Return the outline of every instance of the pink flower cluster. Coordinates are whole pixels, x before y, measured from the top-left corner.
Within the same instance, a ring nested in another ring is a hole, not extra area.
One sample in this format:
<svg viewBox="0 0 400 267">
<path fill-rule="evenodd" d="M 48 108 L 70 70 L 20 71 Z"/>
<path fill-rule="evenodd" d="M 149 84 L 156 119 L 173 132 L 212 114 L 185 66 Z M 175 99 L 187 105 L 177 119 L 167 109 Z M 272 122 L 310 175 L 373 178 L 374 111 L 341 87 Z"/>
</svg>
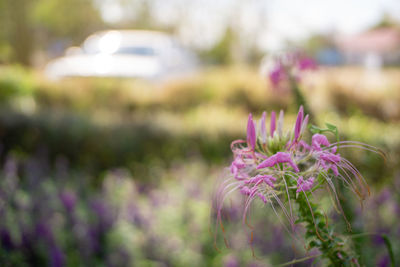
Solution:
<svg viewBox="0 0 400 267">
<path fill-rule="evenodd" d="M 298 193 L 302 191 L 308 191 L 312 189 L 314 182 L 315 178 L 314 177 L 310 177 L 308 180 L 304 180 L 302 176 L 300 176 L 297 181 L 297 190 L 296 192 Z"/>
<path fill-rule="evenodd" d="M 317 70 L 317 63 L 311 58 L 300 52 L 295 52 L 291 53 L 287 53 L 275 58 L 274 64 L 269 73 L 269 79 L 274 89 L 279 89 L 285 86 L 285 85 L 292 77 L 297 80 L 300 80 L 301 74 L 302 73 L 309 70 Z"/>
<path fill-rule="evenodd" d="M 306 134 L 308 123 L 308 115 L 304 114 L 303 107 L 300 107 L 296 121 L 291 131 L 284 131 L 283 127 L 284 113 L 280 111 L 278 120 L 275 111 L 271 112 L 268 130 L 266 126 L 267 113 L 263 113 L 258 124 L 254 120 L 252 114 L 249 115 L 247 125 L 247 140 L 236 140 L 232 142 L 231 147 L 233 154 L 233 159 L 228 177 L 221 185 L 216 194 L 216 228 L 219 223 L 223 231 L 221 211 L 225 200 L 229 194 L 238 191 L 245 199 L 243 217 L 243 224 L 247 224 L 246 216 L 253 200 L 261 200 L 262 203 L 270 205 L 277 216 L 281 218 L 274 206 L 279 205 L 285 217 L 294 230 L 296 215 L 293 211 L 292 202 L 298 200 L 300 196 L 308 203 L 308 207 L 312 209 L 309 199 L 314 197 L 314 192 L 318 189 L 326 189 L 331 195 L 336 207 L 342 211 L 336 188 L 337 183 L 342 183 L 362 200 L 369 191 L 368 186 L 362 176 L 352 163 L 338 153 L 339 149 L 356 148 L 367 150 L 381 154 L 378 149 L 370 145 L 354 141 L 343 141 L 331 143 L 323 133 L 328 131 L 337 134 L 333 125 L 327 125 L 328 129 L 321 129 L 317 127 L 312 127 L 315 131 L 308 142 L 309 135 Z"/>
<path fill-rule="evenodd" d="M 356 142 L 350 142 L 346 141 L 331 143 L 325 135 L 317 133 L 312 136 L 309 144 L 304 137 L 308 122 L 308 115 L 304 115 L 303 106 L 298 112 L 296 121 L 291 131 L 283 131 L 284 114 L 282 110 L 277 121 L 275 112 L 271 112 L 269 130 L 266 126 L 266 112 L 263 113 L 258 124 L 254 121 L 252 114 L 249 115 L 247 125 L 247 140 L 237 140 L 231 143 L 231 147 L 234 157 L 229 170 L 233 179 L 220 190 L 224 200 L 226 193 L 230 193 L 236 190 L 248 198 L 248 203 L 257 198 L 266 203 L 272 203 L 275 199 L 283 209 L 285 207 L 279 197 L 289 194 L 289 189 L 294 189 L 300 194 L 316 190 L 321 184 L 330 188 L 330 192 L 336 193 L 334 181 L 341 181 L 360 197 L 366 192 L 367 186 L 361 175 L 355 167 L 338 153 L 338 147 L 357 147 L 372 150 L 368 145 Z"/>
</svg>

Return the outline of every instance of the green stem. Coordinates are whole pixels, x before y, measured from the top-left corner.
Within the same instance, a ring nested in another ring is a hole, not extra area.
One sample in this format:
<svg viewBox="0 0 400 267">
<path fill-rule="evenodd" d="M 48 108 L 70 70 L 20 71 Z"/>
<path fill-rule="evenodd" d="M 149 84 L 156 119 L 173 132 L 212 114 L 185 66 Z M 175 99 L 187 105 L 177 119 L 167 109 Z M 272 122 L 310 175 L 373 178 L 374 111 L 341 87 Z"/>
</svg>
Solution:
<svg viewBox="0 0 400 267">
<path fill-rule="evenodd" d="M 307 229 L 305 237 L 310 249 L 314 247 L 318 249 L 322 253 L 321 256 L 329 261 L 331 266 L 352 266 L 357 265 L 357 260 L 354 253 L 346 245 L 345 249 L 345 242 L 334 232 L 332 227 L 327 224 L 327 219 L 316 204 L 310 201 L 311 195 L 309 192 L 306 193 L 302 192 L 297 195 L 296 202 L 298 205 L 298 210 L 299 218 L 295 223 L 303 223 Z"/>
<path fill-rule="evenodd" d="M 306 114 L 309 114 L 310 123 L 314 121 L 314 118 L 310 108 L 309 108 L 308 104 L 299 87 L 297 82 L 293 76 L 289 74 L 289 79 L 290 85 L 292 92 L 294 95 L 296 104 L 298 107 L 303 106 L 305 115 Z"/>
</svg>

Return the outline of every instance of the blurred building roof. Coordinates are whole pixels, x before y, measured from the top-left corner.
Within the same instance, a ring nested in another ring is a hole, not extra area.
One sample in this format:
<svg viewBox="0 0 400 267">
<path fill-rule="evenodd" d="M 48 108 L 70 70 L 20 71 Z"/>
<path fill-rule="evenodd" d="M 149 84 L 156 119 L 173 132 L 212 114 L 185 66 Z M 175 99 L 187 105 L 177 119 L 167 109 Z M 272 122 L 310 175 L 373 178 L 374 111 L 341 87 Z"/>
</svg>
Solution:
<svg viewBox="0 0 400 267">
<path fill-rule="evenodd" d="M 349 36 L 344 36 L 336 38 L 336 44 L 339 49 L 345 52 L 352 53 L 374 53 L 381 54 L 400 50 L 400 30 L 393 28 L 381 28 L 368 31 L 357 35 Z"/>
</svg>

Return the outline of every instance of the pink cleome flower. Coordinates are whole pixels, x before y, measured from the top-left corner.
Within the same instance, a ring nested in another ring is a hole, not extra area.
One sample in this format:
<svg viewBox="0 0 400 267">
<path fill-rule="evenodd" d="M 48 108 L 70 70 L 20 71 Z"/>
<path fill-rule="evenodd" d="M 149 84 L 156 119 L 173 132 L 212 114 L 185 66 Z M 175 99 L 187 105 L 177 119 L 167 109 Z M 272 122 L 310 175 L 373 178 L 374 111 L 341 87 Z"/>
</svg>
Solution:
<svg viewBox="0 0 400 267">
<path fill-rule="evenodd" d="M 338 149 L 358 148 L 380 153 L 376 148 L 359 142 L 345 141 L 330 143 L 327 137 L 321 133 L 317 133 L 312 136 L 310 144 L 305 138 L 305 133 L 307 129 L 308 117 L 300 107 L 292 132 L 284 132 L 282 127 L 284 114 L 281 110 L 278 121 L 276 121 L 276 112 L 271 112 L 270 127 L 268 134 L 266 127 L 266 112 L 263 113 L 258 130 L 250 113 L 247 124 L 247 140 L 236 140 L 232 142 L 231 147 L 234 157 L 230 167 L 230 176 L 221 186 L 216 196 L 217 200 L 216 208 L 217 212 L 217 220 L 221 220 L 221 212 L 224 200 L 230 194 L 238 190 L 246 199 L 243 217 L 244 221 L 251 202 L 256 199 L 265 204 L 279 205 L 288 221 L 293 225 L 296 219 L 292 212 L 292 208 L 290 200 L 291 196 L 290 191 L 296 192 L 296 197 L 302 193 L 312 197 L 311 191 L 315 189 L 316 184 L 325 185 L 330 188 L 329 193 L 335 195 L 331 198 L 337 200 L 335 185 L 336 181 L 345 183 L 362 201 L 369 190 L 368 186 L 362 176 L 351 162 L 344 158 L 338 153 Z M 340 202 L 336 201 L 335 205 L 340 206 Z"/>
<path fill-rule="evenodd" d="M 297 193 L 304 191 L 310 191 L 312 189 L 315 178 L 313 177 L 308 178 L 310 179 L 305 180 L 304 181 L 303 176 L 300 176 L 297 181 Z"/>
<path fill-rule="evenodd" d="M 281 152 L 277 152 L 277 153 L 265 160 L 260 164 L 257 167 L 257 169 L 267 168 L 268 167 L 272 167 L 280 163 L 287 163 L 293 168 L 295 172 L 299 172 L 299 170 L 298 168 L 291 158 L 291 156 L 289 153 Z"/>
</svg>

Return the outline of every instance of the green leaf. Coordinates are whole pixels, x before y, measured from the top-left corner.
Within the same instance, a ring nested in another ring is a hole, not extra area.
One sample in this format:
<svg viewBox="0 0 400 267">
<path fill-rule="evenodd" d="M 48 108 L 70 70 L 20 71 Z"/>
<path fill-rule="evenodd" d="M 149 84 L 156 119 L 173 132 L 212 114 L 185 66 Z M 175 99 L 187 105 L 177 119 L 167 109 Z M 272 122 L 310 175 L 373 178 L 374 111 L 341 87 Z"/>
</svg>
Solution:
<svg viewBox="0 0 400 267">
<path fill-rule="evenodd" d="M 318 247 L 322 244 L 321 243 L 319 240 L 312 240 L 309 244 L 308 246 L 309 248 Z"/>
<path fill-rule="evenodd" d="M 394 267 L 395 265 L 395 260 L 393 251 L 391 242 L 390 241 L 388 237 L 386 236 L 388 235 L 382 234 L 381 236 L 383 239 L 388 250 L 391 262 L 391 266 Z"/>
<path fill-rule="evenodd" d="M 315 238 L 315 233 L 311 231 L 307 231 L 305 235 L 306 240 L 307 239 L 311 238 Z"/>
<path fill-rule="evenodd" d="M 301 218 L 298 219 L 293 223 L 298 224 L 304 222 L 305 222 L 305 220 Z"/>
<path fill-rule="evenodd" d="M 310 131 L 314 134 L 318 133 L 321 134 L 325 132 L 330 132 L 335 135 L 335 136 L 338 142 L 339 140 L 339 136 L 338 129 L 335 125 L 328 123 L 325 124 L 327 128 L 325 129 L 319 127 L 314 125 L 310 125 L 309 128 Z"/>
<path fill-rule="evenodd" d="M 316 217 L 316 216 L 324 218 L 324 214 L 320 211 L 318 210 L 314 212 L 314 216 Z"/>
<path fill-rule="evenodd" d="M 329 130 L 333 132 L 337 131 L 337 127 L 335 125 L 328 123 L 325 124 Z"/>
<path fill-rule="evenodd" d="M 310 123 L 309 128 L 309 130 L 314 134 L 318 133 L 322 133 L 323 129 L 319 128 L 318 126 L 312 125 Z"/>
</svg>

